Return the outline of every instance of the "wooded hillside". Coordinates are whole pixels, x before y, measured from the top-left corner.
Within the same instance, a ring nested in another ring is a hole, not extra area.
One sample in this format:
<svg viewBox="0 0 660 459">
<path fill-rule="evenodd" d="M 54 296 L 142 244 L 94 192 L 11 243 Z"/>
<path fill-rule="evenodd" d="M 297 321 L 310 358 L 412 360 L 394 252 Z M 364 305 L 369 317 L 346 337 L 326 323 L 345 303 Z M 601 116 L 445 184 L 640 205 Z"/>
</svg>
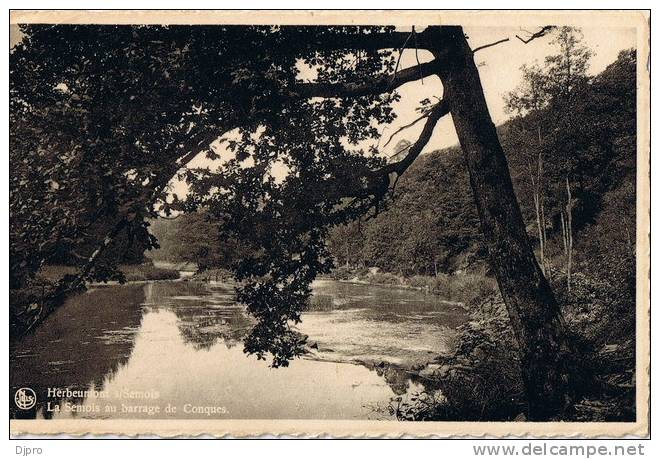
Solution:
<svg viewBox="0 0 660 459">
<path fill-rule="evenodd" d="M 631 281 L 634 276 L 635 208 L 635 163 L 636 159 L 635 114 L 636 97 L 635 88 L 636 63 L 634 49 L 620 53 L 619 58 L 574 95 L 570 107 L 553 106 L 517 117 L 497 129 L 508 160 L 514 184 L 529 234 L 539 248 L 531 177 L 528 160 L 542 150 L 545 165 L 543 175 L 546 190 L 544 198 L 545 226 L 548 244 L 546 256 L 561 269 L 563 252 L 561 215 L 566 203 L 566 175 L 570 177 L 573 204 L 572 215 L 575 234 L 575 260 L 581 269 L 610 271 Z M 375 218 L 335 228 L 330 239 L 330 245 L 338 265 L 375 266 L 387 271 L 407 275 L 480 269 L 485 267 L 479 222 L 459 146 L 424 154 L 401 179 L 389 207 Z M 537 124 L 546 134 L 539 146 L 537 137 Z"/>
</svg>

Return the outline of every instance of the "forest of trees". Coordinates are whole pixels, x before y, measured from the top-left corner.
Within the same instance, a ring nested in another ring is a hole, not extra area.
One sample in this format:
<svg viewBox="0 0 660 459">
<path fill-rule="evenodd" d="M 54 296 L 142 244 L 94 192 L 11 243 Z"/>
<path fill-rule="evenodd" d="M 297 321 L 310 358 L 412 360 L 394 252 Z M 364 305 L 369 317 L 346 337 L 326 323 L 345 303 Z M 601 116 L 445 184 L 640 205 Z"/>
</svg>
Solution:
<svg viewBox="0 0 660 459">
<path fill-rule="evenodd" d="M 626 50 L 600 74 L 592 78 L 582 74 L 583 82 L 571 95 L 570 106 L 555 100 L 518 116 L 497 128 L 509 164 L 513 181 L 530 237 L 534 239 L 537 256 L 542 256 L 537 220 L 536 192 L 539 154 L 543 159 L 541 178 L 543 192 L 539 208 L 543 210 L 544 258 L 558 269 L 566 270 L 562 226 L 566 205 L 566 177 L 571 185 L 573 231 L 575 235 L 574 255 L 576 267 L 608 277 L 614 273 L 630 287 L 634 286 L 635 226 L 636 92 L 636 59 L 634 50 Z M 337 227 L 330 236 L 330 246 L 338 265 L 378 267 L 385 271 L 407 275 L 419 274 L 432 275 L 438 272 L 452 273 L 458 270 L 481 270 L 484 266 L 485 254 L 476 210 L 459 148 L 453 147 L 423 155 L 402 178 L 397 186 L 396 197 L 387 209 L 374 218 Z M 537 127 L 544 131 L 540 144 Z"/>
<path fill-rule="evenodd" d="M 149 230 L 158 240 L 159 248 L 150 251 L 145 254 L 154 260 L 176 263 L 184 263 L 194 265 L 200 271 L 217 268 L 231 271 L 236 264 L 243 258 L 249 255 L 244 247 L 237 240 L 225 238 L 217 224 L 210 220 L 208 213 L 202 210 L 193 213 L 181 214 L 173 218 L 157 218 L 151 221 Z"/>
</svg>

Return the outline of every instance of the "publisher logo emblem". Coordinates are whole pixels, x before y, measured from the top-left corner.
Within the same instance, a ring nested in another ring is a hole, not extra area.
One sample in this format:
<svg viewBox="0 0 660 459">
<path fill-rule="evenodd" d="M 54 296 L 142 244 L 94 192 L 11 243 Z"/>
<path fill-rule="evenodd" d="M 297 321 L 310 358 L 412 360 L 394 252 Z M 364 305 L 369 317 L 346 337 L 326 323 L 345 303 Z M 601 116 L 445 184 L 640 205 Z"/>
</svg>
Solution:
<svg viewBox="0 0 660 459">
<path fill-rule="evenodd" d="M 20 409 L 24 410 L 28 410 L 36 405 L 36 394 L 32 389 L 28 388 L 21 388 L 16 391 L 14 398 L 16 406 Z"/>
</svg>

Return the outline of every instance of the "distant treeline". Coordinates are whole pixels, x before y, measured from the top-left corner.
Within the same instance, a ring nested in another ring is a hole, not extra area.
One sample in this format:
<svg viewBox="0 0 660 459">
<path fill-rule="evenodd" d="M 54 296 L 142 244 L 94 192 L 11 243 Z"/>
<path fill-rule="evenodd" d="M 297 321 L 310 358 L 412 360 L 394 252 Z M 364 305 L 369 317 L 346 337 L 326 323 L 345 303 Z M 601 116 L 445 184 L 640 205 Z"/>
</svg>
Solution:
<svg viewBox="0 0 660 459">
<path fill-rule="evenodd" d="M 177 263 L 195 263 L 200 271 L 215 268 L 229 268 L 245 254 L 245 250 L 236 242 L 221 236 L 220 228 L 216 222 L 209 221 L 207 213 L 202 210 L 194 213 L 182 214 L 172 218 L 159 218 L 151 221 L 149 230 L 157 238 L 159 248 L 146 253 L 149 257 L 155 260 Z"/>
</svg>

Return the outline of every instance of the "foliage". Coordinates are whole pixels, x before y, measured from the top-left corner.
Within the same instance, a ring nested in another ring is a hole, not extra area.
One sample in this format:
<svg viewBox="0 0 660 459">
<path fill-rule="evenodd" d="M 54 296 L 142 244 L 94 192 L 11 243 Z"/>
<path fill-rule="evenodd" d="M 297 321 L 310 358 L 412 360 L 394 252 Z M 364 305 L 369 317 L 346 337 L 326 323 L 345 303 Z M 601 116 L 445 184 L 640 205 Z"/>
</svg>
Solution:
<svg viewBox="0 0 660 459">
<path fill-rule="evenodd" d="M 471 302 L 471 320 L 461 326 L 451 354 L 439 358 L 422 369 L 420 374 L 424 382 L 424 389 L 416 393 L 392 399 L 387 408 L 390 414 L 401 420 L 500 421 L 526 420 L 526 401 L 523 389 L 518 351 L 505 307 L 499 294 L 490 293 Z M 553 277 L 564 317 L 571 335 L 572 350 L 562 361 L 571 376 L 568 390 L 574 403 L 566 408 L 560 419 L 579 421 L 630 421 L 635 419 L 634 402 L 635 387 L 634 298 L 626 298 L 616 286 L 579 272 L 575 273 L 570 293 L 560 273 L 555 270 Z"/>
<path fill-rule="evenodd" d="M 233 276 L 232 272 L 226 269 L 222 268 L 213 268 L 211 269 L 207 269 L 203 271 L 199 271 L 192 276 L 193 280 L 205 282 L 229 282 L 233 280 Z"/>
<path fill-rule="evenodd" d="M 476 254 L 483 256 L 480 227 L 466 171 L 458 147 L 430 153 L 419 158 L 399 181 L 393 201 L 386 210 L 370 220 L 337 227 L 330 233 L 329 246 L 338 264 L 374 266 L 390 272 L 399 272 L 405 275 L 423 274 L 428 275 L 464 268 L 472 263 Z"/>
<path fill-rule="evenodd" d="M 468 273 L 451 275 L 439 272 L 436 276 L 416 275 L 405 277 L 383 272 L 374 272 L 364 268 L 353 269 L 343 266 L 333 270 L 332 275 L 333 279 L 355 281 L 378 285 L 389 285 L 397 287 L 419 289 L 431 294 L 437 295 L 445 300 L 459 302 L 469 309 L 482 300 L 494 294 L 498 289 L 495 279 L 478 273 Z"/>
<path fill-rule="evenodd" d="M 45 262 L 56 257 L 58 248 L 100 247 L 120 234 L 140 240 L 139 247 L 154 248 L 158 245 L 148 231 L 149 220 L 178 211 L 206 213 L 197 230 L 209 222 L 217 228 L 219 241 L 235 241 L 242 255 L 225 257 L 202 238 L 194 252 L 210 266 L 230 264 L 239 283 L 236 295 L 258 322 L 245 341 L 245 350 L 280 367 L 303 352 L 304 338 L 293 330 L 308 302 L 311 281 L 335 266 L 327 242 L 331 230 L 381 208 L 391 182 L 389 175 L 374 174 L 387 163 L 375 148 L 380 128 L 396 118 L 393 106 L 400 96 L 391 88 L 401 36 L 391 27 L 152 26 L 22 25 L 25 38 L 10 55 L 10 286 L 15 293 L 30 285 Z M 423 157 L 397 185 L 400 198 L 362 228 L 346 228 L 345 243 L 337 237 L 329 244 L 341 263 L 371 264 L 408 275 L 462 269 L 480 249 L 479 226 L 463 165 L 456 149 Z M 593 222 L 612 183 L 634 171 L 634 71 L 634 53 L 629 52 L 600 77 L 562 90 L 570 94 L 570 104 L 562 93 L 534 112 L 548 123 L 548 151 L 557 155 L 558 174 L 574 173 L 581 225 Z M 350 89 L 366 81 L 379 90 L 346 97 L 309 97 L 300 86 L 310 80 L 327 89 L 343 83 Z M 80 266 L 83 280 L 123 279 L 114 254 Z M 168 184 L 176 174 L 191 190 L 185 201 L 169 195 Z M 187 168 L 192 158 L 204 156 L 222 164 L 220 168 Z M 221 136 L 230 153 L 222 158 L 210 144 Z M 362 248 L 351 235 L 367 233 L 367 242 Z M 562 68 L 562 59 L 547 62 L 550 68 Z M 287 170 L 285 177 L 275 177 L 275 168 Z M 506 148 L 515 165 L 515 148 Z M 63 276 L 62 286 L 73 279 Z"/>
<path fill-rule="evenodd" d="M 559 28 L 550 44 L 559 47 L 557 54 L 550 55 L 545 58 L 544 67 L 537 65 L 524 65 L 521 69 L 523 77 L 523 83 L 519 88 L 507 94 L 505 100 L 508 111 L 521 115 L 540 110 L 548 106 L 571 98 L 574 93 L 588 83 L 587 71 L 589 67 L 589 59 L 593 56 L 593 51 L 582 44 L 582 34 L 580 30 L 572 27 L 564 26 Z"/>
<path fill-rule="evenodd" d="M 576 236 L 575 256 L 580 270 L 606 277 L 626 277 L 628 290 L 634 289 L 635 193 L 635 89 L 636 59 L 634 50 L 626 50 L 600 74 L 576 86 L 569 109 L 564 104 L 546 105 L 515 118 L 499 127 L 501 143 L 505 149 L 516 191 L 531 239 L 537 240 L 539 234 L 532 227 L 535 217 L 529 173 L 529 159 L 536 156 L 538 145 L 537 133 L 531 126 L 541 125 L 545 136 L 541 146 L 545 160 L 547 193 L 546 204 L 549 238 L 557 238 L 561 231 L 559 214 L 565 202 L 565 173 L 570 167 L 574 194 L 578 202 L 573 211 Z M 479 271 L 486 255 L 480 244 L 481 236 L 467 176 L 458 149 L 451 148 L 429 153 L 421 157 L 399 181 L 395 200 L 375 218 L 335 229 L 331 232 L 329 246 L 339 265 L 376 266 L 386 271 L 399 272 L 409 276 L 434 274 L 436 265 L 439 273 L 463 270 Z M 550 240 L 549 249 L 555 256 L 561 251 L 560 242 Z"/>
<path fill-rule="evenodd" d="M 613 421 L 634 419 L 635 240 L 636 216 L 635 172 L 636 150 L 635 140 L 636 60 L 635 50 L 625 50 L 601 74 L 585 79 L 573 88 L 570 104 L 549 98 L 499 128 L 500 138 L 505 149 L 526 223 L 534 222 L 534 209 L 528 177 L 527 159 L 536 153 L 538 143 L 537 132 L 529 127 L 540 125 L 545 133 L 541 146 L 547 166 L 549 233 L 556 238 L 560 229 L 558 215 L 563 197 L 561 186 L 566 173 L 571 174 L 579 202 L 575 209 L 577 271 L 574 275 L 571 292 L 567 291 L 563 272 L 551 266 L 549 274 L 562 309 L 576 354 L 564 360 L 572 379 L 570 391 L 576 403 L 563 414 L 563 419 Z M 432 363 L 423 373 L 428 376 L 426 390 L 408 397 L 394 399 L 388 409 L 401 420 L 513 420 L 526 411 L 517 352 L 501 300 L 492 301 L 493 285 L 480 292 L 484 279 L 440 274 L 436 276 L 413 275 L 408 282 L 412 286 L 432 289 L 446 297 L 457 298 L 456 290 L 464 292 L 466 302 L 471 306 L 472 320 L 462 328 L 452 358 Z M 392 228 L 405 227 L 406 217 L 395 220 L 387 214 L 406 211 L 398 202 L 455 200 L 450 190 L 428 184 L 425 189 L 399 187 L 399 198 L 376 219 L 361 223 L 364 248 L 372 244 L 371 235 L 389 236 L 388 244 L 382 244 L 382 260 L 395 259 L 409 234 L 390 235 L 380 221 L 396 222 Z M 419 161 L 401 181 L 401 185 L 434 172 L 435 162 Z M 381 267 L 377 259 L 363 257 L 359 263 Z M 427 158 L 451 154 L 451 149 L 427 154 Z M 556 256 L 561 249 L 555 238 L 550 246 Z M 423 228 L 433 224 L 432 218 L 425 218 L 418 226 Z M 455 285 L 465 278 L 465 289 Z M 537 237 L 536 230 L 529 228 L 530 236 Z M 431 288 L 430 279 L 435 279 L 438 286 Z M 445 228 L 437 227 L 438 239 Z M 448 272 L 459 267 L 450 264 Z M 463 222 L 463 231 L 471 229 Z M 420 173 L 419 168 L 431 169 Z"/>
<path fill-rule="evenodd" d="M 509 110 L 519 115 L 500 128 L 503 147 L 507 152 L 517 193 L 521 198 L 521 207 L 527 219 L 532 220 L 534 188 L 533 177 L 536 173 L 537 157 L 543 157 L 543 176 L 538 179 L 542 181 L 546 189 L 542 196 L 550 232 L 557 235 L 561 230 L 560 214 L 566 203 L 566 180 L 570 181 L 574 200 L 573 215 L 575 230 L 592 223 L 603 208 L 603 196 L 620 182 L 634 176 L 635 146 L 635 89 L 636 61 L 634 49 L 622 51 L 617 60 L 599 75 L 590 78 L 586 72 L 592 52 L 581 44 L 580 30 L 563 27 L 553 42 L 559 46 L 559 52 L 546 58 L 545 67 L 523 68 L 523 85 L 506 97 Z"/>
<path fill-rule="evenodd" d="M 120 266 L 121 271 L 124 275 L 126 281 L 138 281 L 161 280 L 171 280 L 179 278 L 179 272 L 175 270 L 171 269 L 155 267 L 150 263 L 142 263 L 144 264 L 135 265 L 137 264 Z"/>
<path fill-rule="evenodd" d="M 366 281 L 373 284 L 382 285 L 395 285 L 403 283 L 400 277 L 390 273 L 374 272 L 369 272 L 366 277 Z"/>
<path fill-rule="evenodd" d="M 52 252 L 44 262 L 48 265 L 65 265 L 78 267 L 84 264 L 95 251 L 99 243 L 110 230 L 114 222 L 111 218 L 99 218 L 88 227 L 84 236 L 78 239 L 63 239 L 53 248 Z M 136 225 L 129 231 L 123 232 L 114 239 L 111 244 L 104 252 L 100 261 L 106 264 L 114 262 L 123 264 L 140 264 L 144 262 L 144 252 L 150 245 L 150 230 L 147 225 Z"/>
<path fill-rule="evenodd" d="M 183 134 L 194 135 L 188 128 L 192 118 L 199 122 L 201 117 L 191 112 L 196 99 L 182 83 L 184 75 L 195 75 L 181 65 L 181 50 L 175 40 L 165 43 L 156 40 L 164 27 L 70 26 L 47 27 L 31 25 L 22 27 L 25 38 L 10 54 L 10 159 L 12 166 L 10 185 L 10 270 L 12 287 L 19 287 L 36 273 L 42 264 L 63 244 L 96 246 L 105 238 L 92 228 L 100 219 L 112 228 L 120 218 L 125 220 L 127 234 L 144 238 L 142 245 L 147 248 L 155 244 L 145 230 L 145 203 L 152 193 L 160 192 L 163 159 L 183 140 Z M 117 267 L 115 260 L 107 260 L 89 276 L 100 280 L 112 276 Z M 178 34 L 178 41 L 185 40 L 185 34 Z"/>
<path fill-rule="evenodd" d="M 362 278 L 368 274 L 368 269 L 364 267 L 355 267 L 343 265 L 339 265 L 337 268 L 333 269 L 330 275 L 333 279 L 340 280 L 351 280 L 357 278 Z"/>
<path fill-rule="evenodd" d="M 496 281 L 491 277 L 475 274 L 465 274 L 461 275 L 452 276 L 450 282 L 450 299 L 462 302 L 468 306 L 472 306 L 477 302 L 492 295 L 498 291 L 498 287 Z"/>
<path fill-rule="evenodd" d="M 294 96 L 303 69 L 312 74 L 320 85 L 390 76 L 396 61 L 393 50 L 371 42 L 377 32 L 385 41 L 395 31 L 390 27 L 151 26 L 31 25 L 21 27 L 25 38 L 10 55 L 10 161 L 13 167 L 10 182 L 10 284 L 15 290 L 27 284 L 63 241 L 71 239 L 71 248 L 87 244 L 103 247 L 120 232 L 144 237 L 144 248 L 156 247 L 156 241 L 146 233 L 147 219 L 175 210 L 208 209 L 208 214 L 223 230 L 225 237 L 244 243 L 251 255 L 242 258 L 234 270 L 242 283 L 237 296 L 261 322 L 246 342 L 247 352 L 281 354 L 273 363 L 278 365 L 301 352 L 300 339 L 289 332 L 291 324 L 299 321 L 312 278 L 333 266 L 324 243 L 328 227 L 367 212 L 375 195 L 386 193 L 387 179 L 371 180 L 367 173 L 384 163 L 367 144 L 379 134 L 376 126 L 394 120 L 391 104 L 400 98 L 394 90 L 335 100 Z M 228 131 L 233 133 L 226 142 L 233 155 L 220 170 L 186 170 L 183 166 L 202 153 L 212 160 L 220 159 L 209 144 Z M 81 270 L 82 281 L 120 278 L 116 259 L 92 258 Z M 178 170 L 192 189 L 184 205 L 178 198 L 167 200 L 167 185 Z M 109 230 L 99 238 L 88 230 L 99 218 L 109 222 Z M 279 163 L 291 171 L 285 181 L 277 182 L 269 172 Z M 74 281 L 69 277 L 61 279 L 61 286 Z"/>
<path fill-rule="evenodd" d="M 199 272 L 215 268 L 232 269 L 241 258 L 247 255 L 246 249 L 235 239 L 223 238 L 221 229 L 218 224 L 212 221 L 204 210 L 200 211 L 186 214 L 181 214 L 173 219 L 158 218 L 151 221 L 150 231 L 158 240 L 159 248 L 151 251 L 149 255 L 152 259 L 165 261 L 173 263 L 192 263 L 196 265 Z"/>
<path fill-rule="evenodd" d="M 516 342 L 514 338 L 501 302 L 489 297 L 481 300 L 481 304 L 473 309 L 471 320 L 460 328 L 453 353 L 429 365 L 421 374 L 426 378 L 425 390 L 407 397 L 394 399 L 388 407 L 399 420 L 424 420 L 501 421 L 512 420 L 526 409 Z"/>
</svg>

